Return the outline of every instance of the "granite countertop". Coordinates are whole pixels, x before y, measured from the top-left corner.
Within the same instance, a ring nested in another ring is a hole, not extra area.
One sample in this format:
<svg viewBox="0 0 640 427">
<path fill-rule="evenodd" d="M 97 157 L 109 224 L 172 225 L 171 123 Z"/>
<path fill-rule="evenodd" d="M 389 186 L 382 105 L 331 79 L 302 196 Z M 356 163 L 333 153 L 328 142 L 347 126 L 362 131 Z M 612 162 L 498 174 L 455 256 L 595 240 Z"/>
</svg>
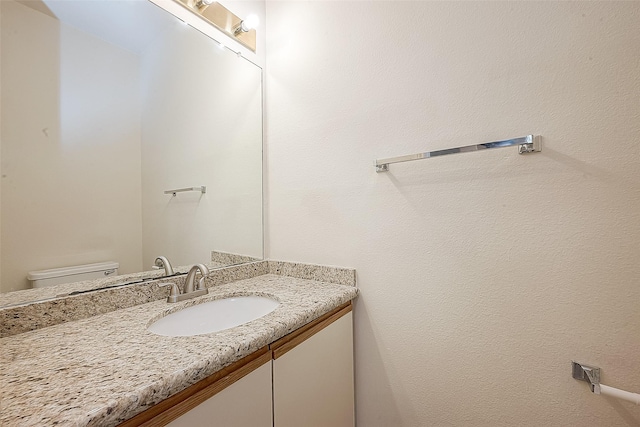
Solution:
<svg viewBox="0 0 640 427">
<path fill-rule="evenodd" d="M 356 297 L 358 292 L 357 287 L 272 274 L 264 275 L 211 287 L 207 296 L 174 304 L 160 300 L 80 320 L 60 324 L 0 339 L 0 426 L 44 426 L 51 425 L 82 426 L 89 425 L 112 426 L 130 418 L 191 385 L 274 341 Z M 146 329 L 149 323 L 171 310 L 218 298 L 250 294 L 266 296 L 279 300 L 280 306 L 266 316 L 237 327 L 215 333 L 189 337 L 166 337 L 153 334 Z"/>
</svg>

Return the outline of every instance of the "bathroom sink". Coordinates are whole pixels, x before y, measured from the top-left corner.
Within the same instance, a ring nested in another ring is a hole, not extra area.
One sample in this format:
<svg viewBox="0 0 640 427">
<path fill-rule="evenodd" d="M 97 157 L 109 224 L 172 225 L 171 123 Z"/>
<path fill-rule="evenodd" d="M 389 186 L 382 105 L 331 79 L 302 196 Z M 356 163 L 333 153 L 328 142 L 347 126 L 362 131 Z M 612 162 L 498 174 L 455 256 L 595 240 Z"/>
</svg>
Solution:
<svg viewBox="0 0 640 427">
<path fill-rule="evenodd" d="M 267 315 L 279 306 L 279 302 L 267 297 L 255 296 L 240 296 L 211 301 L 188 307 L 161 318 L 148 326 L 148 330 L 156 334 L 166 336 L 191 336 L 216 332 L 235 327 Z"/>
</svg>

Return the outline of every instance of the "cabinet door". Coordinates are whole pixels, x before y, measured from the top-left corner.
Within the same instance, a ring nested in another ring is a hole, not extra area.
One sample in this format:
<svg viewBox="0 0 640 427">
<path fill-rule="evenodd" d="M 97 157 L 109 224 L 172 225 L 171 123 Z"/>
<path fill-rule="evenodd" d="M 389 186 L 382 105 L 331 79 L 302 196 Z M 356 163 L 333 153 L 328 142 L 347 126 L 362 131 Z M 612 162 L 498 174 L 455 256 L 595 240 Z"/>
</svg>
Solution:
<svg viewBox="0 0 640 427">
<path fill-rule="evenodd" d="M 274 427 L 354 427 L 354 393 L 352 313 L 350 312 L 273 361 L 273 383 Z"/>
<path fill-rule="evenodd" d="M 173 421 L 167 426 L 176 427 L 209 427 L 272 427 L 271 374 L 271 363 L 266 363 L 252 372 Z"/>
</svg>

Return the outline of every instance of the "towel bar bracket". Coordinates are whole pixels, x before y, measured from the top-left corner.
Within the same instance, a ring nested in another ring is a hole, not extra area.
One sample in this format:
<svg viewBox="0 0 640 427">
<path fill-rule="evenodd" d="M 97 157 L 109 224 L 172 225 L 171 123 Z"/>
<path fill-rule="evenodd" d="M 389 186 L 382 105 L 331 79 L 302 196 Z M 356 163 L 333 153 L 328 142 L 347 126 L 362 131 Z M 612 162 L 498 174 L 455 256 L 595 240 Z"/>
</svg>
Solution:
<svg viewBox="0 0 640 427">
<path fill-rule="evenodd" d="M 600 368 L 598 367 L 591 366 L 578 363 L 579 362 L 572 361 L 572 377 L 575 379 L 585 381 L 589 383 L 592 392 L 596 394 L 600 394 Z"/>
<path fill-rule="evenodd" d="M 527 142 L 519 145 L 519 154 L 525 154 L 537 152 L 541 152 L 541 136 L 538 135 L 533 137 L 531 142 Z"/>
</svg>

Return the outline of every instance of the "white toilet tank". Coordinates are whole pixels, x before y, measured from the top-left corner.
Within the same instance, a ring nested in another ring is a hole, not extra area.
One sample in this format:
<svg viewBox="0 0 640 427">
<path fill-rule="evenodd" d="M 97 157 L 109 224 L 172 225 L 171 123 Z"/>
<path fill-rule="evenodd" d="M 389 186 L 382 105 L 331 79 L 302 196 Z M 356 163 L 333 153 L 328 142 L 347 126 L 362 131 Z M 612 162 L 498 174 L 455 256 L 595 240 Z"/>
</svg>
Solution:
<svg viewBox="0 0 640 427">
<path fill-rule="evenodd" d="M 32 271 L 28 273 L 27 278 L 30 281 L 33 288 L 40 288 L 65 283 L 104 278 L 111 276 L 116 276 L 118 273 L 119 263 L 110 261 L 106 262 L 65 267 L 36 271 Z"/>
</svg>

